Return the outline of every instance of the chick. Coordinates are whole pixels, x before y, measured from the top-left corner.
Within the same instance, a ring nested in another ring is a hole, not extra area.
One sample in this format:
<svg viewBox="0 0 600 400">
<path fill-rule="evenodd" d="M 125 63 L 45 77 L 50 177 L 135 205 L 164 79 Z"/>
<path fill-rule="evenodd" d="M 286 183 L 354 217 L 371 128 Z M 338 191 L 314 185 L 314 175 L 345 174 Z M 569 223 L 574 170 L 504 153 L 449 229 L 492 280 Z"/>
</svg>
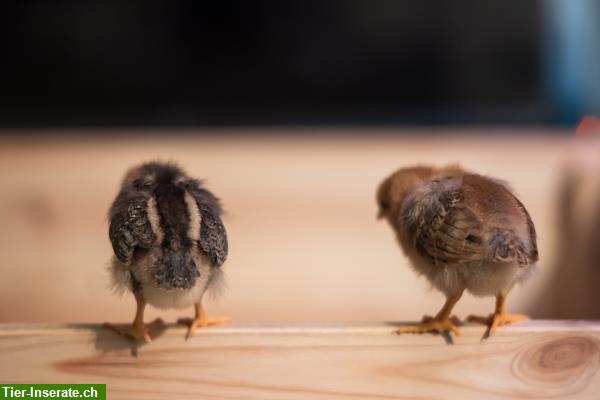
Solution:
<svg viewBox="0 0 600 400">
<path fill-rule="evenodd" d="M 383 181 L 378 188 L 377 197 L 380 218 L 385 218 L 395 231 L 400 245 L 417 273 L 425 276 L 434 287 L 446 296 L 446 303 L 435 317 L 424 320 L 421 324 L 400 328 L 396 333 L 452 332 L 457 335 L 461 333 L 450 313 L 465 290 L 477 296 L 496 296 L 496 307 L 494 313 L 487 317 L 470 316 L 467 320 L 487 324 L 489 333 L 494 333 L 499 326 L 527 319 L 525 315 L 510 315 L 506 313 L 504 305 L 507 294 L 514 285 L 530 275 L 538 258 L 535 227 L 527 211 L 504 183 L 498 180 L 465 171 L 455 165 L 442 168 L 423 166 L 400 169 Z"/>
<path fill-rule="evenodd" d="M 149 304 L 162 309 L 195 306 L 195 318 L 182 318 L 178 322 L 190 326 L 186 336 L 191 338 L 196 328 L 228 322 L 226 318 L 209 319 L 203 309 L 202 300 L 205 291 L 218 289 L 223 280 L 221 267 L 225 261 L 228 253 L 228 243 L 225 228 L 221 220 L 222 209 L 219 200 L 197 180 L 189 177 L 174 163 L 149 162 L 132 168 L 127 172 L 120 190 L 109 211 L 110 226 L 108 234 L 115 254 L 110 267 L 114 287 L 120 291 L 132 291 L 138 307 L 132 325 L 124 328 L 106 324 L 108 328 L 124 335 L 150 342 L 150 326 L 144 324 L 143 317 L 145 306 Z"/>
</svg>

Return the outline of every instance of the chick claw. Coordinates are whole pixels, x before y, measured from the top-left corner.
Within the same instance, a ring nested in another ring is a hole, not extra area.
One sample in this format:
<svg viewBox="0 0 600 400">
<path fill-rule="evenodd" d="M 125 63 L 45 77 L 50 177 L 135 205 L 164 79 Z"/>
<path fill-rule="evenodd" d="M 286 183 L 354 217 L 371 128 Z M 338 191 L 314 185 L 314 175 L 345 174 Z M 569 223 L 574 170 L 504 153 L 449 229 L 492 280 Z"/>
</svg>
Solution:
<svg viewBox="0 0 600 400">
<path fill-rule="evenodd" d="M 487 317 L 478 316 L 474 315 L 470 315 L 467 319 L 468 322 L 473 322 L 489 326 L 488 327 L 490 334 L 495 334 L 497 327 L 527 320 L 530 318 L 526 315 L 518 314 L 509 314 L 503 312 L 491 314 Z"/>
<path fill-rule="evenodd" d="M 220 318 L 206 318 L 208 317 L 200 318 L 191 318 L 179 318 L 177 322 L 179 324 L 185 325 L 189 327 L 188 331 L 186 335 L 186 340 L 194 336 L 196 328 L 202 328 L 211 326 L 215 326 L 224 325 L 230 323 L 231 319 L 226 317 Z"/>
<path fill-rule="evenodd" d="M 146 343 L 152 343 L 150 332 L 155 329 L 164 324 L 161 318 L 158 318 L 152 322 L 148 324 L 135 324 L 124 326 L 117 326 L 110 323 L 104 323 L 104 327 L 115 332 L 120 335 L 129 337 L 135 340 L 142 340 Z"/>
<path fill-rule="evenodd" d="M 443 319 L 437 319 L 426 316 L 421 324 L 400 327 L 395 333 L 399 335 L 406 333 L 419 333 L 419 334 L 431 332 L 441 333 L 451 331 L 454 335 L 459 336 L 461 332 L 457 325 L 459 325 L 459 320 L 455 317 Z"/>
</svg>

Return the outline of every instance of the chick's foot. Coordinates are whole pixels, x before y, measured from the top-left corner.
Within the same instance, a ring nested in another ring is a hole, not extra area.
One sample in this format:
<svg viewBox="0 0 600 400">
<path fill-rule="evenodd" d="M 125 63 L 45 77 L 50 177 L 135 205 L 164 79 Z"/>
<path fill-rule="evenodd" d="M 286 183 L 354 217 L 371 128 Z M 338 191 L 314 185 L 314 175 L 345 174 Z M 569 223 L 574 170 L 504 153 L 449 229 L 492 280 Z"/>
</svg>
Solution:
<svg viewBox="0 0 600 400">
<path fill-rule="evenodd" d="M 231 319 L 226 317 L 214 318 L 209 318 L 205 316 L 200 317 L 192 318 L 179 318 L 177 322 L 180 324 L 185 325 L 189 327 L 188 331 L 186 335 L 186 340 L 193 336 L 197 328 L 202 328 L 211 326 L 215 326 L 224 325 L 230 323 Z"/>
<path fill-rule="evenodd" d="M 424 317 L 423 322 L 419 324 L 400 327 L 395 333 L 399 335 L 406 333 L 438 333 L 451 332 L 458 336 L 460 335 L 459 322 L 456 317 L 446 318 L 438 318 Z"/>
<path fill-rule="evenodd" d="M 530 318 L 526 315 L 518 314 L 508 314 L 504 312 L 497 312 L 486 317 L 472 315 L 467 318 L 467 322 L 472 322 L 482 324 L 487 326 L 490 334 L 494 334 L 498 327 L 527 320 Z"/>
<path fill-rule="evenodd" d="M 152 332 L 164 324 L 164 322 L 159 318 L 148 324 L 138 323 L 134 323 L 130 325 L 124 326 L 120 326 L 114 325 L 110 323 L 105 323 L 103 327 L 117 333 L 123 336 L 129 337 L 135 340 L 142 340 L 146 343 L 151 343 L 151 332 Z"/>
</svg>

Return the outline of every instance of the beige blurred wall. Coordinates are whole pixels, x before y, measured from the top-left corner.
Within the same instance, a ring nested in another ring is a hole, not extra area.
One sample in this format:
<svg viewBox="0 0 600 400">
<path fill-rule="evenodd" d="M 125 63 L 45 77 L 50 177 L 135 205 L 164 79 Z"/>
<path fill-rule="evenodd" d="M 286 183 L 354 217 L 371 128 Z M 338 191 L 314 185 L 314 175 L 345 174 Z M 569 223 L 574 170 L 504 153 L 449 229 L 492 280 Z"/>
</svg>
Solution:
<svg viewBox="0 0 600 400">
<path fill-rule="evenodd" d="M 0 322 L 79 322 L 130 321 L 135 306 L 130 296 L 118 298 L 108 290 L 107 263 L 113 253 L 107 236 L 106 212 L 117 190 L 124 171 L 133 164 L 150 159 L 176 160 L 193 175 L 206 179 L 207 187 L 221 197 L 228 212 L 225 219 L 230 241 L 230 256 L 225 265 L 228 289 L 221 297 L 206 304 L 211 314 L 228 315 L 239 321 L 310 321 L 417 320 L 425 313 L 434 314 L 444 300 L 441 294 L 430 290 L 425 280 L 414 275 L 387 225 L 376 219 L 375 189 L 382 178 L 398 167 L 419 163 L 441 164 L 458 162 L 468 169 L 507 180 L 530 211 L 539 233 L 540 273 L 524 286 L 515 289 L 509 299 L 510 309 L 529 312 L 552 276 L 555 236 L 556 189 L 566 138 L 559 136 L 543 136 L 541 131 L 495 132 L 479 135 L 484 130 L 427 132 L 423 130 L 293 130 L 269 131 L 252 130 L 232 132 L 204 131 L 202 136 L 171 131 L 132 135 L 128 132 L 97 132 L 92 136 L 77 136 L 75 132 L 58 137 L 5 135 L 0 142 Z M 456 306 L 458 316 L 492 311 L 493 299 L 478 299 L 468 295 Z M 159 315 L 170 321 L 193 310 L 162 311 L 151 309 L 148 318 Z"/>
</svg>

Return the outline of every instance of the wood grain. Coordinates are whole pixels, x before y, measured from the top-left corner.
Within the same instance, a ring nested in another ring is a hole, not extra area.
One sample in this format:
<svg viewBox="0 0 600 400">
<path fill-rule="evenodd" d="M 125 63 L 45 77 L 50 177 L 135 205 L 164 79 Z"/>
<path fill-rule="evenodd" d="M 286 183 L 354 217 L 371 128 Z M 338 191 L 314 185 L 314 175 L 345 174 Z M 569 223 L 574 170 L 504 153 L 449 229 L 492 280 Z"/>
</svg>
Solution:
<svg viewBox="0 0 600 400">
<path fill-rule="evenodd" d="M 496 336 L 482 341 L 483 327 L 466 326 L 451 346 L 440 335 L 393 335 L 394 324 L 295 326 L 236 325 L 199 331 L 190 341 L 184 341 L 184 328 L 166 325 L 150 345 L 139 346 L 95 325 L 0 325 L 0 382 L 106 383 L 110 399 L 330 399 L 491 399 L 524 398 L 597 399 L 600 392 L 600 322 L 534 321 L 502 329 Z"/>
</svg>

